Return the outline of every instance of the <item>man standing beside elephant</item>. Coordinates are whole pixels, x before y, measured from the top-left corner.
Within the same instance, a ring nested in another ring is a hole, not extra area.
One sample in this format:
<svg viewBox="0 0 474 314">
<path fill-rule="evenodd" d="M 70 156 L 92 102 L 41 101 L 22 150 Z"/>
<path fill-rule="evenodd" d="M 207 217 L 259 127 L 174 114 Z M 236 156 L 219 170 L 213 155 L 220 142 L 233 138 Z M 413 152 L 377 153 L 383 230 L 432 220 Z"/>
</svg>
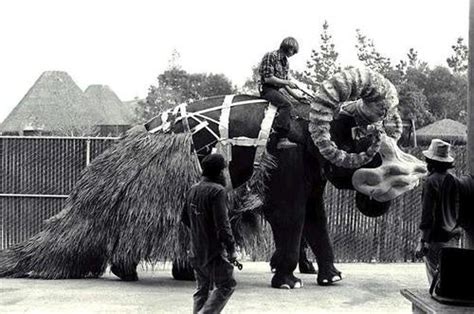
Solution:
<svg viewBox="0 0 474 314">
<path fill-rule="evenodd" d="M 293 148 L 297 145 L 288 139 L 288 134 L 290 130 L 290 120 L 291 102 L 286 93 L 281 93 L 284 89 L 294 98 L 299 101 L 300 97 L 291 90 L 298 86 L 288 78 L 289 64 L 288 58 L 298 53 L 299 45 L 295 38 L 291 37 L 287 37 L 282 41 L 278 50 L 272 51 L 265 54 L 259 66 L 260 84 L 259 89 L 261 97 L 269 101 L 278 108 L 278 114 L 275 123 L 275 129 L 278 138 L 277 149 L 284 149 Z"/>
<path fill-rule="evenodd" d="M 235 248 L 235 241 L 231 230 L 226 203 L 226 193 L 225 189 L 226 183 L 223 171 L 227 166 L 223 156 L 219 154 L 211 154 L 202 159 L 202 180 L 190 188 L 182 215 L 182 222 L 189 227 L 191 232 L 191 255 L 190 260 L 195 272 L 197 284 L 197 289 L 193 296 L 194 300 L 193 313 L 220 313 L 233 293 L 236 285 L 233 275 L 233 266 L 229 263 L 236 260 L 237 256 Z M 208 294 L 214 285 L 216 286 L 211 295 Z M 224 256 L 227 250 L 227 257 Z"/>
</svg>

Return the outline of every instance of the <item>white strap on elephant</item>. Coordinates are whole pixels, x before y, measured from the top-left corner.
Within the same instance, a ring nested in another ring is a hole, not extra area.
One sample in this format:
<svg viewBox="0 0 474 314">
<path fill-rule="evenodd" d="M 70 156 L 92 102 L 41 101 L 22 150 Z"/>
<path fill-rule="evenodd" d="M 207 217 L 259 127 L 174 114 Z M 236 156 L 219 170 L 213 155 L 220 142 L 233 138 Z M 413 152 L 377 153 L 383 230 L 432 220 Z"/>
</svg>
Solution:
<svg viewBox="0 0 474 314">
<path fill-rule="evenodd" d="M 173 123 L 182 121 L 185 130 L 194 134 L 204 129 L 215 137 L 217 143 L 216 148 L 217 152 L 223 154 L 229 162 L 232 160 L 231 146 L 245 146 L 249 147 L 253 146 L 257 149 L 254 162 L 255 164 L 259 163 L 266 147 L 271 130 L 271 127 L 277 111 L 276 107 L 272 105 L 267 101 L 262 99 L 255 99 L 233 102 L 234 95 L 226 95 L 221 105 L 192 112 L 186 110 L 187 104 L 184 103 L 162 113 L 160 117 L 161 121 L 160 125 L 149 129 L 149 133 L 164 132 L 170 131 Z M 242 106 L 260 103 L 267 105 L 257 138 L 251 138 L 243 136 L 229 138 L 229 123 L 231 108 L 238 106 Z M 206 113 L 221 110 L 219 121 L 205 115 Z M 217 134 L 209 127 L 209 123 L 213 123 L 218 126 L 219 134 Z M 189 128 L 189 119 L 195 120 L 198 123 L 193 128 Z M 171 118 L 172 115 L 175 119 Z"/>
<path fill-rule="evenodd" d="M 257 151 L 255 155 L 255 159 L 254 163 L 259 163 L 259 162 L 264 151 L 270 134 L 273 121 L 277 111 L 276 107 L 270 104 L 268 106 L 266 110 L 260 126 L 260 130 L 257 138 L 239 137 L 229 138 L 229 120 L 231 107 L 232 107 L 239 103 L 231 103 L 235 95 L 226 95 L 222 107 L 219 125 L 219 129 L 220 137 L 216 146 L 217 152 L 223 154 L 229 162 L 232 160 L 231 147 L 232 145 L 239 146 L 253 146 L 257 147 Z M 253 103 L 267 102 L 263 100 L 254 100 Z"/>
</svg>

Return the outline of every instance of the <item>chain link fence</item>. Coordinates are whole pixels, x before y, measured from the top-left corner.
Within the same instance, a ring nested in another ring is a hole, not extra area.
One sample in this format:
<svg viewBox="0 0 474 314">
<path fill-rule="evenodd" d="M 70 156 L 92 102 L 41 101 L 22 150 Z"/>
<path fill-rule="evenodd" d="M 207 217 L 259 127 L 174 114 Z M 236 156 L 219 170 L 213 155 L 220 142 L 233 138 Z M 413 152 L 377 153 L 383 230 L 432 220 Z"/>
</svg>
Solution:
<svg viewBox="0 0 474 314">
<path fill-rule="evenodd" d="M 39 231 L 44 220 L 58 213 L 63 207 L 66 198 L 86 165 L 103 151 L 112 145 L 117 138 L 53 137 L 8 137 L 0 137 L 1 172 L 0 185 L 0 243 L 2 249 L 27 239 Z M 356 209 L 354 191 L 337 190 L 329 183 L 325 193 L 325 200 L 329 231 L 333 242 L 335 257 L 338 262 L 393 262 L 414 260 L 414 252 L 419 234 L 418 225 L 421 218 L 421 186 L 405 194 L 394 201 L 388 214 L 375 218 L 366 217 Z M 252 252 L 258 252 L 252 258 L 258 260 L 268 260 L 273 251 L 272 234 L 268 224 L 264 224 L 263 233 Z M 453 154 L 456 159 L 455 173 L 458 175 L 466 172 L 466 146 L 453 146 Z M 422 159 L 421 151 L 426 148 L 417 147 L 408 152 Z"/>
<path fill-rule="evenodd" d="M 115 138 L 86 138 L 64 137 L 0 137 L 1 174 L 0 185 L 0 241 L 2 249 L 27 239 L 39 231 L 44 220 L 58 213 L 62 208 L 69 193 L 78 179 L 81 172 L 88 163 L 112 144 Z"/>
</svg>

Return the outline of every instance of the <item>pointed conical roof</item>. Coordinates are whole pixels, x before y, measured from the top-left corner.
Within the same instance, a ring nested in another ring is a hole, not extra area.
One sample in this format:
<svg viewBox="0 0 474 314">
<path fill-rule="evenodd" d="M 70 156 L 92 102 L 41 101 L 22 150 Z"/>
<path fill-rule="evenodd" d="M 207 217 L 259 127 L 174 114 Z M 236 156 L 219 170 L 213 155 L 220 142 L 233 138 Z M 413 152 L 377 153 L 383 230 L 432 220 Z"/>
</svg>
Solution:
<svg viewBox="0 0 474 314">
<path fill-rule="evenodd" d="M 45 71 L 38 79 L 26 94 L 20 102 L 7 117 L 0 126 L 0 132 L 20 132 L 27 128 L 41 129 L 55 133 L 70 134 L 74 132 L 85 134 L 91 131 L 92 127 L 97 123 L 97 110 L 92 106 L 90 106 L 83 92 L 66 72 L 60 71 Z"/>
<path fill-rule="evenodd" d="M 101 119 L 98 124 L 107 125 L 130 125 L 133 119 L 132 112 L 127 109 L 125 105 L 113 91 L 106 85 L 91 85 L 83 92 L 92 105 L 96 107 L 99 112 Z"/>
</svg>

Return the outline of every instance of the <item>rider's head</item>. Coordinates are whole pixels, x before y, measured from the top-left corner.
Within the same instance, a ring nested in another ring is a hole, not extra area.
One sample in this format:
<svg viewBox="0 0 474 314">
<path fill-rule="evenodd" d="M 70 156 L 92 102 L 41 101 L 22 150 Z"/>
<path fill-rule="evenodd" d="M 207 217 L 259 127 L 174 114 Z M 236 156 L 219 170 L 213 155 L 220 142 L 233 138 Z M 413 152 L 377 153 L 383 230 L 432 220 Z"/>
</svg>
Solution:
<svg viewBox="0 0 474 314">
<path fill-rule="evenodd" d="M 283 53 L 289 57 L 299 52 L 299 45 L 296 39 L 292 37 L 287 37 L 281 42 L 280 47 L 280 49 Z"/>
</svg>

